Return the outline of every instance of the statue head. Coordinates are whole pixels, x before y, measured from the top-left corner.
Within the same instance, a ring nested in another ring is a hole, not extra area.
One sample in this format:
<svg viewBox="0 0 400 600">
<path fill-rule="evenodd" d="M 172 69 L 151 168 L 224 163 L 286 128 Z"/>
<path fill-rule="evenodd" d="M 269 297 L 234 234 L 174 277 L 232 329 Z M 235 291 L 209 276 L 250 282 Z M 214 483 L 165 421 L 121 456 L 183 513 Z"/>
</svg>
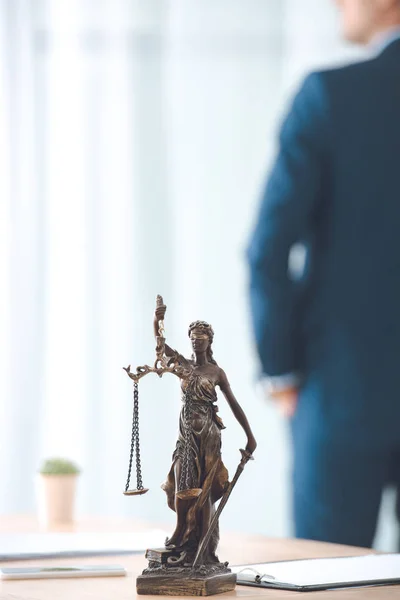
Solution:
<svg viewBox="0 0 400 600">
<path fill-rule="evenodd" d="M 206 352 L 208 362 L 215 364 L 217 364 L 215 360 L 213 359 L 212 344 L 214 336 L 214 332 L 211 325 L 204 321 L 194 321 L 189 326 L 188 334 L 191 340 L 194 354 Z"/>
</svg>

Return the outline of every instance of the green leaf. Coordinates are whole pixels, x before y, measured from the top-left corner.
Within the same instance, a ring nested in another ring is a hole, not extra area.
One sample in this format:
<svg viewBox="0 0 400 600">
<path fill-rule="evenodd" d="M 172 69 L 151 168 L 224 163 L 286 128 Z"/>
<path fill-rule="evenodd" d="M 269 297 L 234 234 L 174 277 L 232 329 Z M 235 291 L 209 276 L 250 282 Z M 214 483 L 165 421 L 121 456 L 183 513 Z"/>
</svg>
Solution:
<svg viewBox="0 0 400 600">
<path fill-rule="evenodd" d="M 71 461 L 67 459 L 61 458 L 53 458 L 45 460 L 39 471 L 42 475 L 49 475 L 76 474 L 80 473 L 80 468 L 76 464 Z"/>
</svg>

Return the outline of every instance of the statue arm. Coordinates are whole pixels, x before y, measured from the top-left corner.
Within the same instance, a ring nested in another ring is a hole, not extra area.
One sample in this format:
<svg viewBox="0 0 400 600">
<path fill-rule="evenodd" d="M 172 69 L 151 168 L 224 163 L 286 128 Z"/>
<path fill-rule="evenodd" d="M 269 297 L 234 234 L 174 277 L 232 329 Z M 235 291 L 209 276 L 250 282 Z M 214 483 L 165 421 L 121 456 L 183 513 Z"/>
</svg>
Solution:
<svg viewBox="0 0 400 600">
<path fill-rule="evenodd" d="M 244 430 L 248 440 L 246 448 L 251 454 L 255 451 L 257 444 L 252 431 L 250 425 L 244 412 L 232 391 L 227 377 L 224 371 L 221 369 L 219 382 L 219 386 L 231 409 L 235 417 Z"/>
<path fill-rule="evenodd" d="M 158 345 L 159 341 L 163 341 L 163 348 L 165 356 L 171 359 L 169 363 L 176 363 L 186 368 L 190 365 L 189 361 L 185 357 L 165 343 L 164 333 L 163 328 L 163 324 L 167 308 L 163 301 L 162 297 L 158 295 L 156 309 L 154 315 L 153 324 L 153 328 L 154 336 Z"/>
</svg>

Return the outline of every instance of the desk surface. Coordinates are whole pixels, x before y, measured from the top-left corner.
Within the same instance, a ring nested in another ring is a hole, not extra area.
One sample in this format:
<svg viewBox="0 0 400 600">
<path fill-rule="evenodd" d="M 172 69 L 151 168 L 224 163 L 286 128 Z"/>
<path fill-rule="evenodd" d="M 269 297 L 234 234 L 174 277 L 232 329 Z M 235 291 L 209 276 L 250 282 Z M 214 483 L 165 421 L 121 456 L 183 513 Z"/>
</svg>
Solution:
<svg viewBox="0 0 400 600">
<path fill-rule="evenodd" d="M 142 555 L 120 556 L 67 559 L 9 562 L 7 566 L 21 566 L 50 565 L 54 563 L 58 565 L 88 564 L 122 564 L 128 572 L 128 577 L 74 579 L 7 581 L 0 581 L 0 600 L 136 600 L 135 578 L 145 567 L 147 562 Z M 346 556 L 368 554 L 370 550 L 309 541 L 289 539 L 270 539 L 260 536 L 222 533 L 222 538 L 218 553 L 221 560 L 228 560 L 232 564 L 236 564 L 307 558 Z M 383 587 L 358 588 L 310 593 L 309 600 L 357 600 L 361 598 L 368 600 L 382 600 L 400 598 L 400 586 Z M 265 598 L 283 599 L 290 598 L 305 599 L 309 595 L 296 592 L 269 590 L 250 587 L 238 586 L 234 592 L 223 594 L 216 597 L 249 600 Z M 105 519 L 89 519 L 78 524 L 77 529 L 81 531 L 137 531 L 138 527 L 133 521 Z M 0 532 L 37 531 L 35 521 L 29 517 L 0 517 Z"/>
</svg>

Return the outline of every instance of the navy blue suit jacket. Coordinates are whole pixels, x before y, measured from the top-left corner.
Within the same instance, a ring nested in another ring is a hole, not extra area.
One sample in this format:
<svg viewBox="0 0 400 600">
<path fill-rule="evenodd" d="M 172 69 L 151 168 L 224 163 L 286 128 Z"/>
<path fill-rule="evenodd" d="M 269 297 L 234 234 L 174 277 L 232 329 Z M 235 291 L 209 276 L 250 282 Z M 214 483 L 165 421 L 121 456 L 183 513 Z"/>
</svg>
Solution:
<svg viewBox="0 0 400 600">
<path fill-rule="evenodd" d="M 351 434 L 356 422 L 366 433 L 400 438 L 400 40 L 396 40 L 372 60 L 336 69 L 313 73 L 306 78 L 282 127 L 278 156 L 267 184 L 256 226 L 248 251 L 251 278 L 250 291 L 252 315 L 257 346 L 264 373 L 269 375 L 300 374 L 302 378 L 300 402 L 313 406 L 319 414 L 317 421 L 331 427 L 333 422 Z M 303 242 L 307 249 L 306 269 L 300 280 L 294 280 L 288 272 L 288 257 L 293 244 Z"/>
</svg>

